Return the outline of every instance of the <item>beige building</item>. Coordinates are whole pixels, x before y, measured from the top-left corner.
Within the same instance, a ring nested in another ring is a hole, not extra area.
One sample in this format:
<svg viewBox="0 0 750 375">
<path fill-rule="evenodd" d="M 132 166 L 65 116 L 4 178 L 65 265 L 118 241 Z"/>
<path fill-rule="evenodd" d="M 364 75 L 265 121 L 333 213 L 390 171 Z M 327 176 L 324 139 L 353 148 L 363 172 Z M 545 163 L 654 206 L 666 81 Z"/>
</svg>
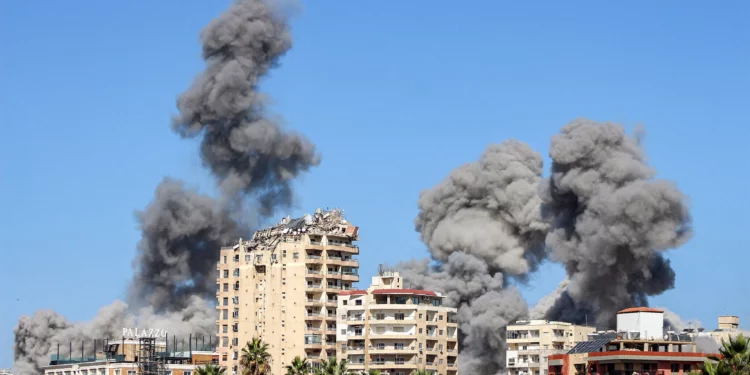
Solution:
<svg viewBox="0 0 750 375">
<path fill-rule="evenodd" d="M 195 375 L 196 369 L 209 363 L 218 364 L 219 354 L 211 350 L 203 350 L 197 344 L 189 349 L 183 342 L 183 347 L 176 350 L 170 341 L 169 345 L 164 341 L 156 342 L 153 353 L 152 363 L 159 363 L 158 365 L 144 366 L 144 345 L 138 339 L 124 339 L 120 340 L 108 341 L 102 350 L 89 357 L 75 357 L 68 355 L 53 354 L 49 365 L 44 368 L 44 375 L 140 375 L 144 373 L 144 369 L 148 368 L 169 375 Z"/>
<path fill-rule="evenodd" d="M 219 344 L 217 350 L 220 354 L 220 364 L 227 367 L 227 375 L 240 374 L 239 363 L 242 348 L 255 336 L 269 345 L 269 351 L 272 357 L 271 374 L 276 375 L 285 374 L 284 368 L 297 356 L 308 359 L 314 365 L 318 365 L 320 360 L 336 356 L 336 304 L 340 292 L 353 289 L 352 285 L 359 280 L 357 255 L 360 248 L 354 243 L 358 238 L 358 228 L 345 220 L 342 210 L 323 211 L 318 209 L 314 214 L 295 219 L 285 218 L 273 227 L 257 231 L 249 241 L 240 239 L 235 246 L 222 248 L 218 265 L 217 294 L 219 318 L 217 322 Z"/>
<path fill-rule="evenodd" d="M 518 321 L 507 327 L 507 340 L 508 348 L 506 354 L 506 366 L 510 375 L 547 375 L 549 355 L 566 353 L 579 342 L 586 341 L 589 334 L 595 333 L 595 328 L 586 326 L 574 325 L 570 323 L 542 320 Z"/>
<path fill-rule="evenodd" d="M 423 368 L 440 375 L 457 375 L 458 331 L 456 317 L 456 309 L 442 306 L 443 296 L 435 292 L 422 290 L 404 289 L 402 278 L 397 272 L 381 271 L 378 276 L 372 277 L 372 285 L 366 290 L 347 291 L 340 294 L 338 302 L 337 333 L 338 357 L 347 359 L 350 371 L 366 371 L 372 369 L 380 370 L 381 374 L 398 375 L 409 375 L 414 370 Z"/>
</svg>

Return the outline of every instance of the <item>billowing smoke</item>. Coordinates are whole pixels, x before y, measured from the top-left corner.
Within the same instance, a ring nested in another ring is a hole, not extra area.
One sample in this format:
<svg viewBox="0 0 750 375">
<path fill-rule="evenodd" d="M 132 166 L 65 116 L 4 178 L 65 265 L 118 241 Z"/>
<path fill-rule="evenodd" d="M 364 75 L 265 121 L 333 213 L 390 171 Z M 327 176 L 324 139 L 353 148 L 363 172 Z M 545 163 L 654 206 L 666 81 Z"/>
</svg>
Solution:
<svg viewBox="0 0 750 375">
<path fill-rule="evenodd" d="M 139 304 L 152 306 L 160 311 L 167 310 L 172 311 L 182 309 L 190 296 L 201 296 L 209 299 L 216 291 L 216 276 L 215 271 L 218 258 L 218 249 L 243 234 L 225 208 L 216 204 L 216 200 L 210 197 L 185 188 L 182 182 L 171 179 L 166 179 L 157 187 L 155 200 L 142 212 L 138 214 L 141 226 L 142 238 L 138 245 L 138 255 L 134 263 L 136 271 L 130 290 L 130 300 Z"/>
<path fill-rule="evenodd" d="M 527 145 L 516 141 L 507 141 L 497 145 L 490 145 L 481 156 L 478 162 L 467 164 L 451 172 L 448 178 L 433 188 L 420 193 L 419 213 L 415 223 L 423 241 L 429 248 L 435 264 L 431 265 L 428 259 L 397 264 L 410 287 L 441 291 L 447 295 L 446 303 L 458 308 L 460 329 L 459 372 L 472 374 L 497 374 L 505 367 L 505 328 L 509 322 L 528 314 L 526 304 L 515 288 L 505 288 L 510 277 L 522 279 L 530 272 L 535 270 L 545 254 L 543 244 L 547 226 L 542 220 L 539 209 L 540 200 L 536 192 L 542 171 L 542 158 Z"/>
<path fill-rule="evenodd" d="M 446 293 L 446 303 L 458 307 L 461 336 L 459 365 L 462 373 L 494 375 L 504 370 L 505 326 L 516 318 L 545 318 L 580 323 L 596 324 L 602 329 L 613 328 L 617 310 L 628 307 L 649 305 L 647 298 L 673 287 L 675 274 L 661 252 L 679 246 L 689 239 L 691 233 L 689 212 L 683 195 L 670 183 L 653 179 L 654 171 L 647 166 L 638 138 L 627 136 L 619 125 L 577 119 L 562 129 L 561 134 L 553 137 L 550 153 L 553 164 L 550 178 L 542 180 L 542 158 L 525 144 L 515 141 L 490 146 L 478 161 L 455 169 L 441 184 L 420 194 L 416 226 L 431 255 L 431 259 L 405 262 L 398 265 L 410 287 L 432 289 Z M 527 282 L 528 277 L 549 254 L 552 260 L 565 264 L 568 276 L 554 292 L 529 311 L 511 282 Z"/>
<path fill-rule="evenodd" d="M 94 340 L 98 340 L 98 351 L 102 350 L 102 340 L 106 338 L 115 339 L 122 336 L 122 328 L 127 327 L 158 327 L 166 330 L 170 335 L 176 335 L 186 339 L 189 334 L 212 337 L 215 333 L 216 312 L 214 308 L 210 306 L 201 298 L 194 296 L 186 299 L 184 309 L 176 312 L 156 313 L 152 307 L 146 307 L 132 311 L 125 302 L 117 301 L 101 309 L 92 321 L 77 323 L 70 322 L 64 317 L 51 310 L 36 311 L 32 316 L 22 316 L 14 330 L 15 338 L 14 350 L 15 354 L 14 375 L 40 374 L 39 369 L 49 364 L 50 354 L 56 353 L 58 343 L 61 356 L 80 357 L 82 341 L 85 356 L 94 356 Z M 73 347 L 71 352 L 68 344 L 72 342 Z"/>
<path fill-rule="evenodd" d="M 582 322 L 581 311 L 590 311 L 599 329 L 614 328 L 617 311 L 626 307 L 648 305 L 647 297 L 659 294 L 673 287 L 675 274 L 663 252 L 687 242 L 691 235 L 690 216 L 684 195 L 670 182 L 653 179 L 655 173 L 647 164 L 639 139 L 627 135 L 620 125 L 578 119 L 563 127 L 561 134 L 553 137 L 549 154 L 552 160 L 551 177 L 541 186 L 540 193 L 544 201 L 542 208 L 551 225 L 546 241 L 552 259 L 565 265 L 569 280 L 566 290 L 546 316 L 555 319 L 565 317 L 578 323 Z"/>
<path fill-rule="evenodd" d="M 289 206 L 293 201 L 292 179 L 320 163 L 320 156 L 312 143 L 302 136 L 284 129 L 277 118 L 266 109 L 266 99 L 258 88 L 260 81 L 292 45 L 291 36 L 286 20 L 262 0 L 239 0 L 200 33 L 206 68 L 177 100 L 178 113 L 172 121 L 172 129 L 182 137 L 201 137 L 200 153 L 203 163 L 216 179 L 222 196 L 215 198 L 185 188 L 181 181 L 165 178 L 157 188 L 154 200 L 137 216 L 142 233 L 134 262 L 135 274 L 128 292 L 128 303 L 118 301 L 106 307 L 90 322 L 72 323 L 52 311 L 41 311 L 21 318 L 15 330 L 15 370 L 18 375 L 37 374 L 48 361 L 53 345 L 70 341 L 91 341 L 95 338 L 118 337 L 123 327 L 153 325 L 178 335 L 191 333 L 210 335 L 215 333 L 215 266 L 219 256 L 219 248 L 252 231 L 249 225 L 266 218 L 280 208 Z"/>
</svg>

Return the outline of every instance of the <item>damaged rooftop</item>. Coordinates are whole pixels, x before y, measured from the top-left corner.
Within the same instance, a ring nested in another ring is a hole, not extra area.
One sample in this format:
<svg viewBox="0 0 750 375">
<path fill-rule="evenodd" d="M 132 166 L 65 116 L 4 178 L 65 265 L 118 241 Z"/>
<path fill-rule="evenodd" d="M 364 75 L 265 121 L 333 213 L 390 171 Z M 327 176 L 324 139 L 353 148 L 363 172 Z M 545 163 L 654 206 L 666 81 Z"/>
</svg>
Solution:
<svg viewBox="0 0 750 375">
<path fill-rule="evenodd" d="M 248 250 L 256 248 L 269 248 L 274 247 L 277 243 L 282 241 L 289 242 L 298 242 L 305 234 L 313 238 L 309 239 L 313 242 L 315 237 L 321 236 L 328 236 L 346 239 L 350 242 L 358 240 L 358 227 L 350 223 L 345 217 L 343 209 L 325 209 L 317 208 L 312 214 L 308 213 L 298 218 L 284 217 L 276 224 L 270 227 L 257 230 L 253 235 L 252 239 L 244 241 L 240 239 L 240 243 L 245 246 Z"/>
</svg>

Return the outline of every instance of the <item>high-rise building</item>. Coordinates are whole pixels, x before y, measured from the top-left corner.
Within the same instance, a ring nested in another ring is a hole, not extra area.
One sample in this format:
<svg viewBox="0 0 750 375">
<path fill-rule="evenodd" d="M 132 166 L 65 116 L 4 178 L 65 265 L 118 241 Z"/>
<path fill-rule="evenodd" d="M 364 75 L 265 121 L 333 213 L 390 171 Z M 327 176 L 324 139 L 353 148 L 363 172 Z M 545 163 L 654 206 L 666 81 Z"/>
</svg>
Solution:
<svg viewBox="0 0 750 375">
<path fill-rule="evenodd" d="M 443 296 L 435 292 L 423 290 L 404 289 L 402 279 L 398 272 L 382 271 L 372 279 L 372 285 L 366 290 L 358 290 L 342 292 L 338 299 L 337 341 L 339 357 L 347 360 L 349 369 L 356 372 L 376 369 L 385 374 L 396 375 L 408 375 L 417 369 L 425 369 L 437 374 L 456 375 L 458 351 L 456 309 L 442 306 Z"/>
<path fill-rule="evenodd" d="M 506 363 L 509 375 L 547 375 L 548 364 L 547 360 L 549 355 L 565 353 L 578 343 L 587 340 L 588 335 L 595 332 L 595 327 L 575 325 L 570 323 L 542 320 L 524 320 L 508 326 L 506 331 L 508 347 L 506 354 Z"/>
<path fill-rule="evenodd" d="M 318 211 L 296 219 L 284 218 L 278 225 L 255 232 L 251 240 L 240 239 L 234 246 L 222 248 L 218 265 L 217 294 L 219 317 L 217 321 L 220 364 L 227 367 L 227 375 L 240 374 L 239 361 L 243 347 L 254 338 L 262 339 L 268 346 L 272 357 L 271 374 L 278 375 L 285 373 L 284 368 L 297 356 L 308 359 L 313 365 L 319 365 L 320 360 L 336 356 L 336 303 L 340 292 L 353 289 L 353 283 L 359 281 L 357 255 L 360 248 L 354 243 L 358 238 L 358 228 L 345 219 L 342 210 Z"/>
</svg>

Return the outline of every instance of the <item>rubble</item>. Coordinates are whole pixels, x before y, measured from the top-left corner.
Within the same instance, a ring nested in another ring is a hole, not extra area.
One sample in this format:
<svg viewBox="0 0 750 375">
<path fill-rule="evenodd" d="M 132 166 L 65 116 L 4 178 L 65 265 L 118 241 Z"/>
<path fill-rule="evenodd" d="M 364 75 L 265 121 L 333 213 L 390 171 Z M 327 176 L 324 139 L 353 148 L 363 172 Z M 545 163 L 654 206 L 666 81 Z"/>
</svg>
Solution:
<svg viewBox="0 0 750 375">
<path fill-rule="evenodd" d="M 300 242 L 305 234 L 313 237 L 318 236 L 333 236 L 348 240 L 349 243 L 358 240 L 358 227 L 353 225 L 346 220 L 342 209 L 323 210 L 319 208 L 312 214 L 306 214 L 301 217 L 293 219 L 289 216 L 282 218 L 280 222 L 269 228 L 262 229 L 255 232 L 251 240 L 247 241 L 240 241 L 247 251 L 258 250 L 270 250 L 275 248 L 278 242 Z"/>
</svg>

